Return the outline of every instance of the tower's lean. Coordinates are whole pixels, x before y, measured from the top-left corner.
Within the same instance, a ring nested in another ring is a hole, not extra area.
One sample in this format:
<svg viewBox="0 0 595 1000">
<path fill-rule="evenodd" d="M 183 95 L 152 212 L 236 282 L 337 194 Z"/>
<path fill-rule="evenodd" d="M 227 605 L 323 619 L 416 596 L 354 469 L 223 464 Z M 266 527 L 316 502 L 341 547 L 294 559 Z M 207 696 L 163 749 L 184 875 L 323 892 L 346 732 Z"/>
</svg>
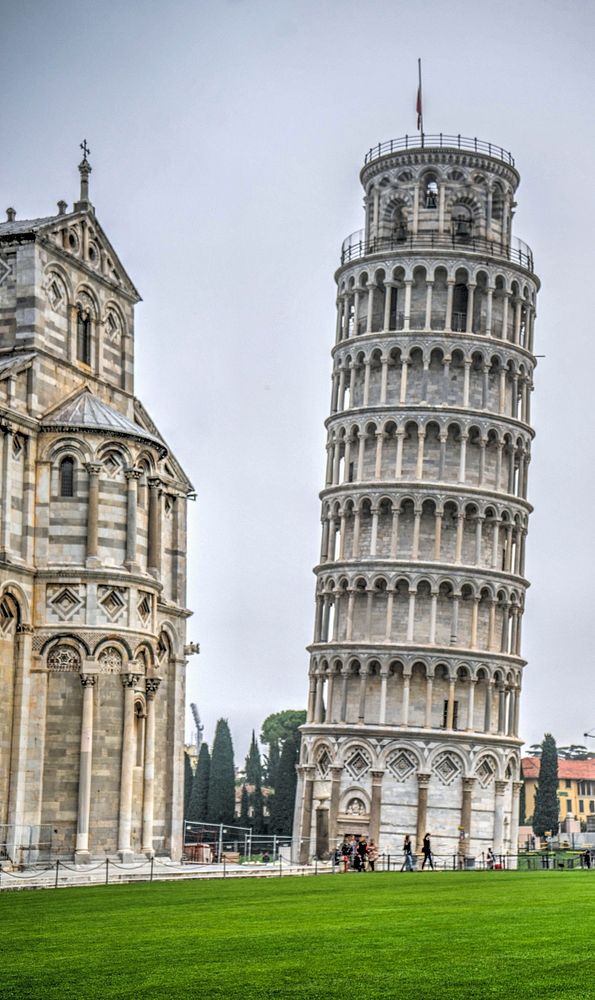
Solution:
<svg viewBox="0 0 595 1000">
<path fill-rule="evenodd" d="M 526 498 L 531 439 L 530 404 L 534 365 L 533 329 L 538 282 L 530 249 L 510 235 L 518 175 L 509 152 L 479 140 L 439 135 L 395 140 L 370 149 L 360 176 L 365 192 L 365 229 L 344 241 L 338 274 L 338 304 L 326 480 L 322 495 L 322 546 L 317 581 L 307 724 L 303 728 L 294 828 L 296 857 L 323 856 L 344 833 L 366 833 L 388 851 L 398 849 L 406 831 L 415 837 L 417 850 L 426 829 L 432 832 L 435 852 L 474 857 L 491 845 L 497 853 L 516 849 L 519 791 L 518 715 L 522 673 L 521 624 L 525 598 L 524 551 L 530 505 Z"/>
</svg>

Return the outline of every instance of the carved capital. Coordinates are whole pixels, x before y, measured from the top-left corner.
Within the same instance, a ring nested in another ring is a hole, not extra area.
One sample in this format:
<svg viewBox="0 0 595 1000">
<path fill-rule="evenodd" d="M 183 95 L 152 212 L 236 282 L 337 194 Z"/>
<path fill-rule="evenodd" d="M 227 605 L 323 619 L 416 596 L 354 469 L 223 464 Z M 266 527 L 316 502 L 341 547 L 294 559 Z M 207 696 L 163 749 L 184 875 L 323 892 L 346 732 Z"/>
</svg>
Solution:
<svg viewBox="0 0 595 1000">
<path fill-rule="evenodd" d="M 134 688 L 138 683 L 140 679 L 141 675 L 132 673 L 121 674 L 121 680 L 124 688 Z"/>
<path fill-rule="evenodd" d="M 462 779 L 463 785 L 463 792 L 471 793 L 476 782 L 476 777 L 465 777 Z"/>
<path fill-rule="evenodd" d="M 90 463 L 85 463 L 85 467 L 90 477 L 91 476 L 99 476 L 103 466 L 99 463 L 94 463 L 88 462 Z"/>
<path fill-rule="evenodd" d="M 161 678 L 154 677 L 152 678 L 146 678 L 145 683 L 145 687 L 146 695 L 149 700 L 152 700 L 155 696 L 161 683 Z"/>
<path fill-rule="evenodd" d="M 129 467 L 124 470 L 125 479 L 130 480 L 139 480 L 143 474 L 143 470 L 139 468 Z"/>
<path fill-rule="evenodd" d="M 96 682 L 97 676 L 96 674 L 83 674 L 79 674 L 81 683 L 83 688 L 95 686 Z"/>
<path fill-rule="evenodd" d="M 332 781 L 339 781 L 341 777 L 343 770 L 343 766 L 335 764 L 330 767 Z"/>
<path fill-rule="evenodd" d="M 372 784 L 375 785 L 380 785 L 382 782 L 384 774 L 384 770 L 371 770 Z"/>
<path fill-rule="evenodd" d="M 187 656 L 195 655 L 200 653 L 200 644 L 191 642 L 184 646 L 184 655 Z"/>
<path fill-rule="evenodd" d="M 504 780 L 495 780 L 495 790 L 496 794 L 501 796 L 505 793 L 508 786 L 508 781 Z"/>
<path fill-rule="evenodd" d="M 427 789 L 429 786 L 431 775 L 430 773 L 418 772 L 417 774 L 418 788 L 420 789 L 424 788 Z"/>
<path fill-rule="evenodd" d="M 150 489 L 154 490 L 158 490 L 162 484 L 160 478 L 156 477 L 148 477 L 148 485 Z"/>
<path fill-rule="evenodd" d="M 24 623 L 17 625 L 16 630 L 16 634 L 31 635 L 34 633 L 34 627 L 29 624 Z"/>
</svg>

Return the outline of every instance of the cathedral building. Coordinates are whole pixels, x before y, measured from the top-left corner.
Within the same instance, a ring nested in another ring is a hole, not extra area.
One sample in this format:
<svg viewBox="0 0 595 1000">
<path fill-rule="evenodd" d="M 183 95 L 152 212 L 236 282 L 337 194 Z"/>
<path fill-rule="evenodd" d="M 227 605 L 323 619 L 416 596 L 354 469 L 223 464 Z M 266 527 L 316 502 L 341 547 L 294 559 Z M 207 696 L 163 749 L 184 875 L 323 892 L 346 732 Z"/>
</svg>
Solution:
<svg viewBox="0 0 595 1000">
<path fill-rule="evenodd" d="M 20 222 L 12 208 L 0 228 L 0 850 L 15 863 L 56 855 L 84 862 L 96 857 L 165 854 L 179 858 L 182 846 L 184 709 L 186 656 L 196 648 L 186 646 L 186 510 L 191 484 L 134 393 L 134 308 L 139 296 L 95 214 L 89 198 L 90 167 L 85 143 L 79 199 L 70 212 L 62 201 L 55 215 Z"/>
<path fill-rule="evenodd" d="M 527 485 L 531 443 L 530 402 L 535 364 L 533 333 L 538 281 L 529 247 L 511 235 L 518 175 L 512 155 L 491 143 L 443 134 L 393 140 L 370 149 L 360 175 L 364 191 L 365 228 L 345 240 L 336 277 L 338 292 L 326 480 L 322 495 L 322 543 L 317 575 L 314 639 L 310 649 L 310 688 L 307 723 L 303 728 L 294 829 L 295 859 L 325 855 L 344 834 L 367 834 L 386 852 L 401 851 L 404 833 L 409 833 L 418 852 L 427 830 L 434 850 L 467 864 L 491 846 L 497 854 L 517 849 L 520 779 L 519 703 L 522 680 L 521 626 L 525 602 L 525 544 L 529 513 Z"/>
</svg>

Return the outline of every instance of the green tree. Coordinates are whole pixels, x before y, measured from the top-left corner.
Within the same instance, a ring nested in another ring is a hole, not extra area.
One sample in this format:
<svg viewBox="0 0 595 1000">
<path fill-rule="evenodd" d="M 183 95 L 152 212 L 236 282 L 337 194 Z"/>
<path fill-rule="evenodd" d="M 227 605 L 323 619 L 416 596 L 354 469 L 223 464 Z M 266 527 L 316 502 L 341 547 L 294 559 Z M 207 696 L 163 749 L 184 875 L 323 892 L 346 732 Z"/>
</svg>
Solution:
<svg viewBox="0 0 595 1000">
<path fill-rule="evenodd" d="M 290 834 L 292 829 L 297 780 L 296 766 L 298 762 L 301 736 L 296 730 L 292 735 L 287 737 L 284 742 L 280 758 L 276 785 L 274 789 L 271 808 L 271 832 L 277 834 Z"/>
<path fill-rule="evenodd" d="M 211 759 L 210 778 L 208 792 L 208 822 L 233 824 L 235 812 L 235 773 L 232 741 L 228 721 L 220 718 L 217 722 Z"/>
<path fill-rule="evenodd" d="M 260 739 L 262 743 L 268 746 L 277 745 L 280 752 L 287 738 L 292 737 L 299 727 L 305 723 L 306 719 L 306 710 L 285 710 L 270 715 L 263 721 Z"/>
<path fill-rule="evenodd" d="M 536 794 L 533 820 L 532 825 L 536 835 L 542 837 L 549 831 L 553 836 L 558 832 L 559 822 L 559 802 L 557 794 L 558 776 L 558 760 L 555 740 L 551 734 L 545 734 L 541 747 L 542 751 L 539 776 Z"/>
<path fill-rule="evenodd" d="M 260 754 L 254 730 L 249 751 L 246 760 L 245 767 L 247 783 L 253 787 L 253 791 L 248 795 L 252 811 L 251 825 L 255 833 L 262 833 L 264 824 L 264 808 L 262 788 L 262 766 Z"/>
<path fill-rule="evenodd" d="M 207 822 L 208 795 L 211 763 L 208 745 L 204 742 L 201 744 L 193 782 L 187 818 L 194 822 Z"/>
<path fill-rule="evenodd" d="M 240 826 L 245 827 L 250 826 L 249 803 L 249 794 L 246 786 L 244 783 L 242 787 L 240 805 L 240 813 L 239 822 Z"/>
<path fill-rule="evenodd" d="M 276 783 L 278 771 L 280 755 L 278 743 L 275 742 L 270 745 L 269 754 L 264 756 L 264 783 L 269 787 L 274 787 Z"/>
<path fill-rule="evenodd" d="M 184 755 L 184 819 L 189 819 L 189 805 L 191 796 L 193 780 L 194 777 L 190 758 L 187 752 L 185 750 Z"/>
</svg>

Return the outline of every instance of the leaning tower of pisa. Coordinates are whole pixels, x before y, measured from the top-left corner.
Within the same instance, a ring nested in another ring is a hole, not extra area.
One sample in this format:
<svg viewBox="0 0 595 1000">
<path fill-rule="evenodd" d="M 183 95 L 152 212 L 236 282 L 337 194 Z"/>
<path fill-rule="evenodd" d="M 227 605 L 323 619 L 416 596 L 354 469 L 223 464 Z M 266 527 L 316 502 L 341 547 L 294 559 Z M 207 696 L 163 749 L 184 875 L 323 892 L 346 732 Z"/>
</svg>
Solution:
<svg viewBox="0 0 595 1000">
<path fill-rule="evenodd" d="M 392 140 L 370 149 L 360 175 L 364 191 L 365 228 L 344 240 L 337 277 L 338 292 L 326 477 L 322 497 L 322 542 L 317 577 L 314 638 L 310 650 L 308 717 L 302 733 L 294 832 L 296 857 L 324 856 L 344 834 L 367 834 L 385 851 L 400 851 L 404 833 L 410 834 L 418 851 L 425 831 L 430 831 L 434 852 L 457 856 L 467 865 L 491 845 L 496 853 L 516 850 L 519 809 L 519 702 L 522 678 L 521 627 L 527 584 L 524 569 L 528 517 L 527 480 L 531 438 L 530 400 L 535 362 L 532 338 L 538 282 L 530 249 L 511 235 L 518 175 L 512 155 L 489 142 L 442 135 Z"/>
</svg>

